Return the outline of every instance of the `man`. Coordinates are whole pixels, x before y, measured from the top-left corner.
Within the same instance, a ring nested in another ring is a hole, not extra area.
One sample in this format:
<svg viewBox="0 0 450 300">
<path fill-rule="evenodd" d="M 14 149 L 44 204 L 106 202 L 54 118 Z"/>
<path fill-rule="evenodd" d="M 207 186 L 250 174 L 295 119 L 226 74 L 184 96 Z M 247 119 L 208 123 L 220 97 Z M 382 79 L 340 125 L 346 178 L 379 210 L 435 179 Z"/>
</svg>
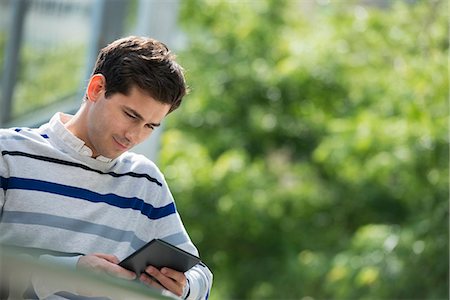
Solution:
<svg viewBox="0 0 450 300">
<path fill-rule="evenodd" d="M 105 273 L 130 280 L 135 279 L 136 274 L 119 266 L 119 261 L 135 251 L 147 242 L 155 238 L 163 239 L 197 256 L 198 254 L 183 225 L 168 187 L 159 169 L 149 160 L 128 150 L 148 138 L 168 114 L 178 108 L 187 90 L 182 68 L 178 65 L 165 45 L 153 39 L 138 37 L 128 37 L 115 41 L 101 50 L 89 81 L 83 103 L 74 116 L 61 113 L 55 114 L 50 122 L 37 129 L 21 128 L 0 130 L 0 205 L 1 209 L 0 230 L 0 243 L 33 249 L 42 252 L 41 260 Z M 207 299 L 212 282 L 212 274 L 204 264 L 198 264 L 184 274 L 168 268 L 156 269 L 150 265 L 146 270 L 138 279 L 149 286 L 163 288 L 184 299 Z M 58 296 L 69 298 L 77 292 L 54 286 L 39 278 L 34 280 L 34 292 L 41 298 Z"/>
</svg>

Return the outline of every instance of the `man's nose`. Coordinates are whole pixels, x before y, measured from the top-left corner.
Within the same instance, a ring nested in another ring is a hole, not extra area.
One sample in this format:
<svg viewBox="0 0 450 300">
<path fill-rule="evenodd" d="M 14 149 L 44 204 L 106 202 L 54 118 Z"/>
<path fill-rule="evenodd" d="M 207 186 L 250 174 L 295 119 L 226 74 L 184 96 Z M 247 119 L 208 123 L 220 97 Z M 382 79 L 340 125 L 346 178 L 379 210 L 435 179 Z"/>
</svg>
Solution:
<svg viewBox="0 0 450 300">
<path fill-rule="evenodd" d="M 144 129 L 138 126 L 131 126 L 126 132 L 125 137 L 131 144 L 135 144 L 140 143 L 145 137 Z"/>
</svg>

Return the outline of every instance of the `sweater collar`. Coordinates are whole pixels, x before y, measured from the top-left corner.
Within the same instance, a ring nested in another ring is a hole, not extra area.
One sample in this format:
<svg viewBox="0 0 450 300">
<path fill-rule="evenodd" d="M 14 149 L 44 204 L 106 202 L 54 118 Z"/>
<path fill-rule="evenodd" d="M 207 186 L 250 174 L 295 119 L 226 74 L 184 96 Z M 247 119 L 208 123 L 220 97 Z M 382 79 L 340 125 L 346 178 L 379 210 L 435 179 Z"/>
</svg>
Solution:
<svg viewBox="0 0 450 300">
<path fill-rule="evenodd" d="M 92 157 L 93 152 L 85 143 L 85 142 L 74 135 L 63 125 L 74 116 L 66 114 L 60 112 L 55 114 L 51 119 L 49 123 L 49 127 L 57 134 L 65 144 L 74 150 L 78 153 L 83 156 Z M 107 163 L 112 161 L 112 159 L 99 155 L 94 159 Z"/>
</svg>

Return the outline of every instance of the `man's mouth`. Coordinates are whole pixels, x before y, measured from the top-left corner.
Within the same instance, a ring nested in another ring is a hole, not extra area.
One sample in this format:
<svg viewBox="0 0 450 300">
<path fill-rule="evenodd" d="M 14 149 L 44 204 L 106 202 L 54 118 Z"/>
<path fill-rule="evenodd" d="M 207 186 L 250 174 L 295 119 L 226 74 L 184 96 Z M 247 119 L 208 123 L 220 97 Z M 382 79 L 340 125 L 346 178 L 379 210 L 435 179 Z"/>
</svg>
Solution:
<svg viewBox="0 0 450 300">
<path fill-rule="evenodd" d="M 128 150 L 130 147 L 130 143 L 123 139 L 121 139 L 114 137 L 114 140 L 119 147 L 120 148 L 123 150 Z"/>
</svg>

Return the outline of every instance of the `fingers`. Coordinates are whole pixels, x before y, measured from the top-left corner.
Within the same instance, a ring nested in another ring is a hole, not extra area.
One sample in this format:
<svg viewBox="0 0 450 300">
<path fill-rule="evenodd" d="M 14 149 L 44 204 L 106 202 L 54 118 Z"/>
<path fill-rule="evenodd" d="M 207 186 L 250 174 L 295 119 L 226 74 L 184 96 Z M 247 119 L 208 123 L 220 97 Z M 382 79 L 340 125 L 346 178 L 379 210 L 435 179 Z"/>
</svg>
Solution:
<svg viewBox="0 0 450 300">
<path fill-rule="evenodd" d="M 107 274 L 123 279 L 132 280 L 136 278 L 136 274 L 135 273 L 125 269 L 118 265 L 118 259 L 113 255 L 98 253 L 94 253 L 96 254 L 91 254 L 80 257 L 77 263 L 77 267 L 96 273 L 100 273 Z M 89 296 L 98 296 L 96 291 L 88 289 L 82 286 L 77 287 L 77 291 L 80 295 Z"/>
<path fill-rule="evenodd" d="M 141 275 L 140 280 L 145 283 L 151 286 L 159 288 L 163 287 L 178 296 L 182 296 L 184 286 L 186 285 L 186 279 L 185 275 L 181 272 L 179 272 L 169 268 L 162 268 L 161 271 L 154 267 L 150 266 L 144 271 L 154 278 L 154 280 L 148 276 L 144 274 Z"/>
<path fill-rule="evenodd" d="M 112 263 L 117 264 L 121 261 L 114 255 L 107 254 L 101 253 L 94 253 L 93 255 L 106 260 Z"/>
<path fill-rule="evenodd" d="M 186 278 L 184 274 L 184 273 L 176 271 L 172 269 L 168 268 L 162 268 L 161 271 L 162 274 L 166 276 L 183 285 L 187 284 L 186 283 Z"/>
<path fill-rule="evenodd" d="M 96 273 L 105 273 L 113 276 L 118 277 L 123 279 L 132 280 L 136 278 L 136 274 L 133 272 L 123 268 L 117 264 L 119 260 L 114 255 L 95 253 L 96 254 L 86 255 L 81 257 L 78 261 L 78 267 L 90 270 Z"/>
<path fill-rule="evenodd" d="M 152 276 L 147 275 L 149 274 L 143 273 L 142 273 L 139 278 L 140 281 L 145 284 L 152 287 L 160 289 L 164 289 L 164 287 L 160 284 L 158 280 Z"/>
<path fill-rule="evenodd" d="M 109 264 L 105 270 L 108 274 L 116 277 L 128 280 L 133 280 L 136 278 L 136 274 L 135 273 L 124 268 L 116 264 Z"/>
</svg>

